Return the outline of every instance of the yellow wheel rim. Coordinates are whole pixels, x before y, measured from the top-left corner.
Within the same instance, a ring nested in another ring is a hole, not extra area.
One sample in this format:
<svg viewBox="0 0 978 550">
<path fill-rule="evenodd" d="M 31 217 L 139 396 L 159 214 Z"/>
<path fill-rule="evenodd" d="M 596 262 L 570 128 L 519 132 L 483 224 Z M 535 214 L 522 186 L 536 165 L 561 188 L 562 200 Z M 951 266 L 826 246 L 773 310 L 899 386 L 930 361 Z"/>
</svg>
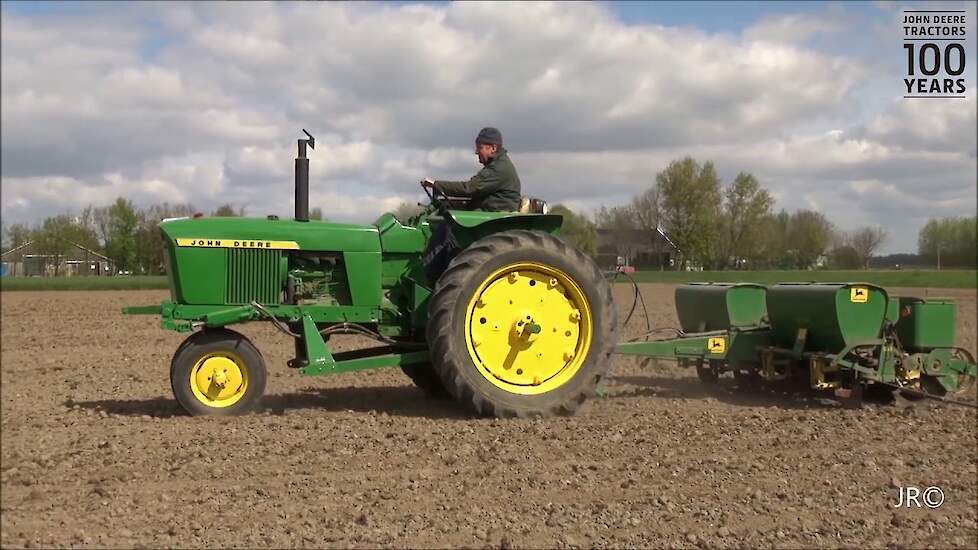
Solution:
<svg viewBox="0 0 978 550">
<path fill-rule="evenodd" d="M 556 389 L 571 380 L 585 362 L 592 341 L 593 321 L 587 298 L 579 285 L 565 273 L 548 265 L 531 262 L 506 265 L 495 271 L 481 283 L 468 304 L 465 322 L 466 345 L 471 358 L 481 374 L 494 385 L 508 392 L 525 395 L 541 394 Z"/>
<path fill-rule="evenodd" d="M 228 407 L 236 403 L 245 395 L 248 384 L 247 369 L 243 360 L 234 353 L 222 351 L 207 354 L 198 359 L 190 373 L 190 386 L 193 393 L 198 400 L 206 406 L 218 408 Z"/>
</svg>

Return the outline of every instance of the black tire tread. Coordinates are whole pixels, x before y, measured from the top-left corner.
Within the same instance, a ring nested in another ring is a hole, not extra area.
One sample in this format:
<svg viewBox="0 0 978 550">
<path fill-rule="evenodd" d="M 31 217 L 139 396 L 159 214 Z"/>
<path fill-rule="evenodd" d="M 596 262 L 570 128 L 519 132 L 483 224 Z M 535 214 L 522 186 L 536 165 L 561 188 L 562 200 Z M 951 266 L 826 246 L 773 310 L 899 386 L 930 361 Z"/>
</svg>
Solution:
<svg viewBox="0 0 978 550">
<path fill-rule="evenodd" d="M 451 397 L 451 395 L 444 385 L 440 377 L 431 364 L 432 363 L 414 363 L 416 364 L 401 365 L 401 369 L 408 378 L 428 397 L 434 399 L 442 399 Z"/>
</svg>

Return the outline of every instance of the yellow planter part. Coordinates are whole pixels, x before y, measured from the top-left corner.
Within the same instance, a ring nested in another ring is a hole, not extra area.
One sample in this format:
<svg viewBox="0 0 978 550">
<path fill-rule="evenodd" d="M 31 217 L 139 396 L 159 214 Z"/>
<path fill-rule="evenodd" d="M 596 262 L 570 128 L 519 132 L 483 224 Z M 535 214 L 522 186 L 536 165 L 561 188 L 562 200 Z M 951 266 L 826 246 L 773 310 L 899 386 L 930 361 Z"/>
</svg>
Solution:
<svg viewBox="0 0 978 550">
<path fill-rule="evenodd" d="M 193 393 L 198 400 L 206 406 L 218 408 L 228 407 L 236 403 L 245 395 L 248 384 L 247 368 L 243 360 L 235 354 L 225 351 L 209 353 L 201 357 L 195 364 L 190 373 L 190 386 Z"/>
<path fill-rule="evenodd" d="M 481 283 L 468 304 L 465 322 L 465 336 L 468 352 L 482 375 L 496 386 L 511 393 L 526 395 L 541 394 L 557 388 L 571 380 L 585 362 L 592 341 L 593 325 L 591 310 L 583 290 L 572 278 L 554 267 L 534 262 L 524 262 L 508 265 L 495 271 Z"/>
</svg>

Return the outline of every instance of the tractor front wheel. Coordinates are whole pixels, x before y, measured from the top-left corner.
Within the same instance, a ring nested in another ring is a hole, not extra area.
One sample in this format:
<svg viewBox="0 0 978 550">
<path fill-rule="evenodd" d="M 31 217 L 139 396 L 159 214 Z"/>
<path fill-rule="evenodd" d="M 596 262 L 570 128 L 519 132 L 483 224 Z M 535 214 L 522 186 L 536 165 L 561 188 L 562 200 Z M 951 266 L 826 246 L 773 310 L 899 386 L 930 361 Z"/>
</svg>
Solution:
<svg viewBox="0 0 978 550">
<path fill-rule="evenodd" d="M 608 368 L 617 330 L 617 318 L 609 284 L 591 259 L 553 234 L 523 230 L 510 230 L 483 237 L 458 254 L 438 281 L 429 306 L 428 342 L 434 367 L 445 387 L 454 397 L 480 414 L 502 417 L 544 416 L 573 413 L 592 394 Z"/>
<path fill-rule="evenodd" d="M 257 348 L 242 334 L 226 329 L 196 331 L 178 349 L 172 361 L 170 374 L 173 393 L 180 405 L 193 416 L 212 415 L 228 416 L 246 413 L 254 409 L 260 401 L 265 389 L 267 374 L 265 362 Z"/>
</svg>

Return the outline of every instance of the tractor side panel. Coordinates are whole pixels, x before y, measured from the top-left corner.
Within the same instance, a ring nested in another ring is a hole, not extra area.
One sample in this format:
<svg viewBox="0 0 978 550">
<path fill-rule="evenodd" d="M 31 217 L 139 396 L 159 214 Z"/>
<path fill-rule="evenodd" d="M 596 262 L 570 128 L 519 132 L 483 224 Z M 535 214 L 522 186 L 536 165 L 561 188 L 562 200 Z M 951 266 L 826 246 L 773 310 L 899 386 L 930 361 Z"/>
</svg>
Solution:
<svg viewBox="0 0 978 550">
<path fill-rule="evenodd" d="M 377 220 L 376 225 L 380 234 L 380 240 L 381 248 L 384 253 L 410 253 L 421 254 L 425 248 L 427 239 L 422 229 L 403 225 L 391 214 L 387 213 Z"/>
<path fill-rule="evenodd" d="M 381 281 L 381 254 L 377 252 L 347 252 L 343 254 L 352 305 L 356 306 L 377 307 L 381 305 L 382 294 Z"/>
<path fill-rule="evenodd" d="M 171 268 L 179 265 L 179 270 L 173 269 L 171 275 L 175 292 L 172 297 L 180 303 L 193 304 L 224 304 L 225 284 L 226 280 L 223 275 L 226 271 L 226 250 L 219 248 L 204 248 L 178 247 L 174 244 L 172 248 L 174 261 L 170 262 Z"/>
</svg>

